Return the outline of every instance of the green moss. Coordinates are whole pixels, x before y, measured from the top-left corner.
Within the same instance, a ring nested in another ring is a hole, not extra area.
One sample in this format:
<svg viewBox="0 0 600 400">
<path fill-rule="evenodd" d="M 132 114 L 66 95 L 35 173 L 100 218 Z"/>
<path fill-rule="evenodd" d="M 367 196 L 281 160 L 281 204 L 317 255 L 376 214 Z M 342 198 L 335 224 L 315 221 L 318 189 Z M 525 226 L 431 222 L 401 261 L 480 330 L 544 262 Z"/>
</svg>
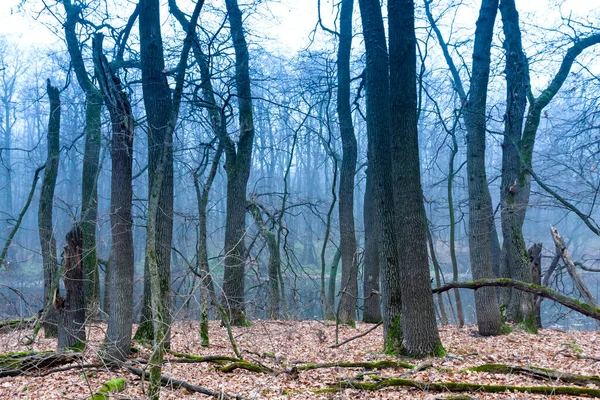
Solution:
<svg viewBox="0 0 600 400">
<path fill-rule="evenodd" d="M 383 352 L 389 355 L 397 355 L 401 353 L 402 345 L 402 332 L 400 320 L 400 316 L 395 316 L 390 324 L 385 336 L 384 341 L 384 347 Z"/>
<path fill-rule="evenodd" d="M 86 345 L 85 342 L 81 341 L 77 341 L 74 345 L 66 348 L 66 350 L 68 350 L 76 352 L 82 352 L 85 348 Z"/>
<path fill-rule="evenodd" d="M 116 378 L 111 380 L 104 383 L 101 387 L 89 400 L 104 400 L 109 399 L 111 393 L 120 392 L 125 389 L 126 382 L 124 378 Z"/>
<path fill-rule="evenodd" d="M 237 369 L 243 369 L 254 372 L 261 373 L 266 373 L 273 372 L 272 368 L 265 367 L 245 361 L 236 361 L 218 369 L 219 371 L 227 373 L 233 371 Z"/>
<path fill-rule="evenodd" d="M 468 368 L 462 371 L 480 372 L 485 373 L 492 373 L 509 374 L 512 372 L 512 368 L 510 366 L 502 364 L 484 364 L 479 366 Z"/>
<path fill-rule="evenodd" d="M 517 325 L 520 329 L 528 333 L 535 334 L 539 333 L 538 332 L 537 327 L 535 322 L 535 318 L 534 316 L 530 316 L 519 322 Z"/>
<path fill-rule="evenodd" d="M 512 333 L 513 329 L 510 325 L 504 324 L 503 323 L 500 329 L 500 333 L 503 335 L 507 335 L 511 333 Z"/>
<path fill-rule="evenodd" d="M 439 343 L 438 343 L 434 349 L 434 356 L 437 357 L 441 358 L 446 356 L 446 351 L 441 342 Z"/>
</svg>

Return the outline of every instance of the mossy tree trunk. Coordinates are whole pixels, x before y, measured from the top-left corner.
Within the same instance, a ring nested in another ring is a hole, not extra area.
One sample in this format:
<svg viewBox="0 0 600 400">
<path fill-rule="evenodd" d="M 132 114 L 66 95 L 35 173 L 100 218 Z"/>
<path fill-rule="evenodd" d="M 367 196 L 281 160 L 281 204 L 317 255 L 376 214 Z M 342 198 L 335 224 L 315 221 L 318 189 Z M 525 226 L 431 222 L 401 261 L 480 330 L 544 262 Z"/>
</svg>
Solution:
<svg viewBox="0 0 600 400">
<path fill-rule="evenodd" d="M 380 229 L 378 235 L 381 272 L 382 310 L 384 325 L 384 346 L 386 351 L 396 353 L 402 349 L 402 333 L 400 323 L 402 303 L 398 273 L 399 263 L 397 254 L 393 196 L 389 179 L 392 173 L 390 129 L 390 95 L 387 45 L 380 2 L 376 0 L 359 0 L 366 55 L 366 63 L 365 78 L 369 168 L 373 176 L 373 194 Z"/>
<path fill-rule="evenodd" d="M 493 213 L 491 200 L 488 187 L 485 162 L 486 134 L 486 111 L 487 93 L 490 71 L 491 47 L 493 36 L 493 29 L 498 7 L 498 0 L 483 0 L 476 26 L 471 77 L 471 86 L 466 105 L 464 116 L 467 133 L 467 163 L 469 210 L 469 245 L 471 266 L 474 279 L 490 278 L 494 276 L 492 265 L 492 258 L 490 234 L 493 221 L 490 217 Z M 495 288 L 486 288 L 475 293 L 475 304 L 478 328 L 481 335 L 500 335 L 502 326 L 499 306 Z"/>
<path fill-rule="evenodd" d="M 366 185 L 364 197 L 364 210 L 363 214 L 365 231 L 364 236 L 364 255 L 363 292 L 365 296 L 363 314 L 363 322 L 372 323 L 376 323 L 382 320 L 380 301 L 380 286 L 379 282 L 380 278 L 380 264 L 378 234 L 379 230 L 375 200 L 373 190 L 373 179 L 370 167 L 368 167 L 366 175 Z"/>
<path fill-rule="evenodd" d="M 502 172 L 500 193 L 501 201 L 501 215 L 503 242 L 502 249 L 501 276 L 526 282 L 532 282 L 531 270 L 522 229 L 527 202 L 520 198 L 526 195 L 518 183 L 520 172 L 520 145 L 523 122 L 527 101 L 526 94 L 530 86 L 528 61 L 522 47 L 518 13 L 514 0 L 501 0 L 500 7 L 505 38 L 504 45 L 506 56 L 506 94 L 507 108 L 505 118 L 504 139 L 502 147 Z M 506 319 L 535 331 L 535 321 L 533 295 L 510 289 L 502 289 L 500 299 L 506 309 Z"/>
<path fill-rule="evenodd" d="M 47 158 L 40 196 L 38 212 L 38 225 L 44 277 L 44 305 L 48 304 L 54 294 L 52 290 L 59 270 L 59 262 L 57 257 L 56 242 L 53 232 L 53 200 L 58 172 L 60 153 L 60 131 L 61 109 L 60 94 L 58 88 L 54 87 L 48 78 L 47 83 L 47 91 L 50 103 L 50 111 L 47 138 Z M 44 319 L 44 332 L 46 338 L 57 337 L 58 333 L 56 315 L 52 306 L 50 307 Z"/>
<path fill-rule="evenodd" d="M 414 0 L 388 0 L 389 59 L 390 71 L 390 130 L 392 149 L 392 178 L 398 246 L 398 271 L 402 303 L 401 322 L 403 334 L 403 351 L 407 354 L 415 356 L 442 355 L 443 349 L 437 328 L 434 302 L 431 294 L 431 288 L 426 235 L 427 227 L 421 182 L 417 113 L 416 58 L 415 10 Z"/>
<path fill-rule="evenodd" d="M 246 214 L 246 191 L 252 163 L 252 152 L 255 130 L 254 128 L 249 66 L 249 53 L 244 31 L 242 15 L 237 0 L 225 0 L 235 55 L 235 77 L 239 114 L 238 118 L 240 131 L 237 147 L 229 137 L 219 139 L 224 140 L 226 158 L 225 165 L 227 176 L 227 211 L 225 227 L 225 252 L 223 287 L 224 304 L 229 316 L 230 323 L 235 326 L 244 326 L 248 324 L 245 308 L 244 294 L 245 282 L 245 247 L 244 240 L 246 232 L 245 218 Z"/>
</svg>

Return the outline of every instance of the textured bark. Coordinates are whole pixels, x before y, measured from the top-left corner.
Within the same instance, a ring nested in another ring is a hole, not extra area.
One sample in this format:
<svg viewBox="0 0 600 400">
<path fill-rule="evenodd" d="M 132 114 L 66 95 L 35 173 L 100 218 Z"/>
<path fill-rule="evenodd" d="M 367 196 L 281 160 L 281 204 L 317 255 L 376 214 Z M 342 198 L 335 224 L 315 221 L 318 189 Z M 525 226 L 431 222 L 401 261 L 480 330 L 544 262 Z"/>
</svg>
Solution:
<svg viewBox="0 0 600 400">
<path fill-rule="evenodd" d="M 528 60 L 522 48 L 518 14 L 514 0 L 502 0 L 500 4 L 505 39 L 504 43 L 506 62 L 506 107 L 504 137 L 502 148 L 502 172 L 500 192 L 501 202 L 501 216 L 503 240 L 500 276 L 527 282 L 532 282 L 531 269 L 522 230 L 527 203 L 519 198 L 525 195 L 519 184 L 520 166 L 520 145 L 523 122 L 527 101 L 526 94 L 530 86 Z M 500 290 L 502 306 L 506 306 L 506 316 L 509 321 L 525 325 L 534 329 L 534 307 L 533 296 L 516 290 Z"/>
<path fill-rule="evenodd" d="M 81 217 L 80 222 L 83 237 L 84 271 L 84 288 L 86 299 L 86 306 L 91 316 L 95 315 L 98 306 L 99 292 L 99 282 L 96 247 L 96 224 L 98 212 L 97 183 L 98 176 L 101 140 L 101 118 L 102 94 L 93 84 L 88 75 L 82 55 L 79 41 L 76 32 L 76 28 L 79 21 L 81 10 L 79 6 L 72 4 L 71 0 L 62 0 L 66 15 L 66 20 L 64 25 L 67 48 L 71 59 L 71 63 L 79 85 L 86 95 L 86 114 L 85 143 L 82 173 Z"/>
<path fill-rule="evenodd" d="M 173 220 L 173 148 L 172 137 L 166 141 L 173 107 L 170 89 L 165 72 L 162 37 L 160 26 L 160 3 L 156 0 L 141 0 L 139 21 L 140 39 L 140 55 L 142 71 L 142 88 L 148 126 L 148 165 L 149 197 L 152 192 L 158 166 L 165 151 L 165 167 L 161 185 L 158 189 L 158 213 L 155 225 L 156 251 L 162 307 L 164 311 L 163 322 L 169 327 L 171 318 L 170 270 Z M 135 335 L 136 339 L 153 340 L 151 296 L 151 279 L 148 260 L 146 256 L 144 272 L 144 297 L 141 323 Z M 166 334 L 166 341 L 168 345 L 170 329 Z"/>
<path fill-rule="evenodd" d="M 364 255 L 363 292 L 365 296 L 363 314 L 363 322 L 372 323 L 376 323 L 382 320 L 380 302 L 380 287 L 379 283 L 380 273 L 380 264 L 378 240 L 378 235 L 379 229 L 377 222 L 377 215 L 375 207 L 373 189 L 373 178 L 370 169 L 367 169 L 366 184 L 364 199 L 364 210 L 363 214 L 364 222 L 365 236 Z"/>
<path fill-rule="evenodd" d="M 249 67 L 249 54 L 243 28 L 242 16 L 237 0 L 226 0 L 228 15 L 236 62 L 235 69 L 235 76 L 238 101 L 240 134 L 236 152 L 235 146 L 230 139 L 225 145 L 227 181 L 227 211 L 225 231 L 225 250 L 223 290 L 224 302 L 232 325 L 239 326 L 247 325 L 244 300 L 245 260 L 244 240 L 246 232 L 245 222 L 247 185 L 251 168 L 252 151 L 254 136 L 254 128 Z"/>
<path fill-rule="evenodd" d="M 357 247 L 354 220 L 354 180 L 357 158 L 357 144 L 353 126 L 350 99 L 350 59 L 352 43 L 352 17 L 354 0 L 341 0 L 339 44 L 337 56 L 337 77 L 338 81 L 337 100 L 337 106 L 340 134 L 342 141 L 343 156 L 340 172 L 339 201 L 340 245 L 342 264 L 341 290 L 337 316 L 340 323 L 348 323 L 353 324 L 356 317 L 356 307 L 358 295 L 358 284 L 357 280 L 358 272 Z"/>
<path fill-rule="evenodd" d="M 60 132 L 61 106 L 59 90 L 47 80 L 47 91 L 50 103 L 50 111 L 47 138 L 47 158 L 40 196 L 38 212 L 38 225 L 44 277 L 44 304 L 47 304 L 53 295 L 52 291 L 53 283 L 56 280 L 59 268 L 59 262 L 57 257 L 56 242 L 53 232 L 53 200 L 58 172 L 60 151 Z M 56 316 L 51 307 L 43 322 L 45 337 L 56 337 L 58 333 Z"/>
<path fill-rule="evenodd" d="M 429 247 L 429 252 L 431 260 L 433 265 L 435 276 L 435 283 L 436 287 L 440 287 L 442 282 L 441 275 L 442 272 L 441 267 L 438 262 L 432 235 L 431 230 L 428 225 L 427 230 L 427 240 Z M 442 322 L 443 325 L 447 325 L 449 323 L 448 318 L 443 300 L 443 296 L 440 292 L 437 296 L 437 301 Z"/>
<path fill-rule="evenodd" d="M 338 248 L 335 253 L 333 260 L 331 261 L 330 268 L 329 278 L 326 301 L 325 312 L 325 318 L 329 320 L 335 320 L 335 315 L 333 311 L 335 308 L 336 286 L 337 281 L 338 269 L 341 258 L 341 252 L 339 248 Z M 322 272 L 323 278 L 325 273 L 325 269 L 323 268 Z M 325 266 L 325 263 L 322 264 Z"/>
<path fill-rule="evenodd" d="M 469 237 L 470 257 L 473 279 L 490 278 L 494 276 L 492 265 L 490 240 L 492 207 L 487 182 L 485 166 L 486 126 L 486 106 L 490 67 L 490 53 L 493 36 L 493 29 L 498 7 L 498 0 L 483 0 L 477 22 L 474 45 L 471 84 L 464 117 L 467 131 L 467 164 L 469 207 Z M 495 288 L 485 288 L 475 293 L 475 303 L 478 327 L 481 335 L 497 335 L 501 333 L 501 325 L 500 313 Z"/>
<path fill-rule="evenodd" d="M 373 175 L 373 192 L 380 229 L 378 237 L 381 272 L 382 310 L 384 325 L 384 347 L 387 352 L 399 352 L 402 347 L 402 335 L 400 320 L 402 302 L 399 283 L 399 263 L 397 255 L 393 197 L 389 178 L 392 173 L 391 156 L 390 125 L 389 120 L 390 108 L 388 54 L 381 8 L 378 0 L 359 0 L 366 55 L 366 100 L 369 165 Z"/>
<path fill-rule="evenodd" d="M 108 359 L 123 361 L 129 356 L 132 332 L 133 312 L 134 250 L 132 228 L 133 222 L 132 209 L 133 189 L 132 185 L 133 159 L 134 120 L 130 103 L 127 95 L 102 52 L 102 35 L 97 34 L 94 41 L 94 64 L 98 81 L 111 117 L 112 137 L 111 155 L 112 163 L 111 186 L 111 225 L 112 245 L 110 266 L 107 270 L 107 279 L 110 283 L 109 294 L 111 298 L 108 313 L 108 325 L 105 341 L 105 352 Z"/>
<path fill-rule="evenodd" d="M 70 348 L 81 350 L 85 344 L 86 336 L 84 323 L 85 321 L 85 299 L 83 285 L 83 239 L 81 230 L 79 225 L 75 225 L 66 237 L 66 245 L 64 249 L 64 263 L 63 278 L 66 295 L 65 298 L 60 297 L 58 290 L 54 300 L 54 306 L 58 314 L 59 323 L 58 336 L 58 351 L 61 352 Z"/>
<path fill-rule="evenodd" d="M 399 274 L 402 303 L 402 326 L 404 353 L 416 356 L 441 355 L 443 351 L 437 328 L 434 303 L 432 299 L 426 236 L 427 227 L 420 176 L 420 165 L 417 123 L 416 46 L 414 0 L 388 0 L 390 75 L 391 125 L 393 178 L 392 183 L 394 193 L 395 213 L 395 222 L 397 227 Z"/>
<path fill-rule="evenodd" d="M 538 285 L 542 285 L 542 270 L 541 266 L 542 256 L 542 243 L 534 243 L 528 250 L 531 271 L 532 277 L 532 283 Z M 534 296 L 534 304 L 535 322 L 537 328 L 542 328 L 541 315 L 541 302 L 538 302 L 539 296 Z"/>
</svg>

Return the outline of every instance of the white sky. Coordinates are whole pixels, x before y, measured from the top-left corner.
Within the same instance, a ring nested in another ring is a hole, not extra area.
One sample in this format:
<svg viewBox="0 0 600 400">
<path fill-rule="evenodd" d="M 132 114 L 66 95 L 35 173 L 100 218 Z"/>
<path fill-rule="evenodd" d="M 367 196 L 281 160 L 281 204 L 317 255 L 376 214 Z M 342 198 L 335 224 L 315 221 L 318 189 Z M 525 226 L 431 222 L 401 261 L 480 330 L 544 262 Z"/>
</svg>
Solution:
<svg viewBox="0 0 600 400">
<path fill-rule="evenodd" d="M 263 10 L 260 25 L 252 26 L 257 33 L 270 38 L 272 43 L 276 43 L 279 48 L 293 52 L 305 47 L 309 42 L 308 36 L 317 23 L 317 0 L 264 0 L 260 6 Z M 41 10 L 41 0 L 27 0 L 27 12 L 18 12 L 18 4 L 23 0 L 0 0 L 0 34 L 10 35 L 19 42 L 20 46 L 31 44 L 48 45 L 60 41 L 57 37 L 39 22 L 35 20 L 31 10 Z M 530 24 L 545 25 L 550 15 L 555 19 L 559 14 L 556 4 L 561 4 L 560 15 L 568 16 L 572 13 L 575 19 L 590 17 L 600 29 L 600 0 L 517 0 L 517 5 L 523 17 Z M 478 7 L 463 7 L 459 14 L 459 24 L 473 29 Z M 321 10 L 326 26 L 331 27 L 333 23 L 332 8 L 332 0 L 321 0 Z M 219 7 L 223 7 L 223 0 L 206 0 L 207 4 L 213 3 Z M 163 0 L 163 16 L 168 15 L 167 0 Z M 434 0 L 433 5 L 434 14 L 436 14 L 436 5 L 443 2 Z M 180 6 L 185 6 L 190 0 L 179 0 Z M 355 15 L 358 16 L 358 2 L 355 0 Z M 320 38 L 327 38 L 330 36 L 319 31 Z M 46 12 L 43 18 L 48 22 L 50 17 Z M 273 17 L 269 16 L 267 9 L 272 13 Z M 477 4 L 480 0 L 470 0 Z M 422 0 L 416 0 L 418 6 Z M 240 0 L 241 5 L 246 1 Z"/>
</svg>

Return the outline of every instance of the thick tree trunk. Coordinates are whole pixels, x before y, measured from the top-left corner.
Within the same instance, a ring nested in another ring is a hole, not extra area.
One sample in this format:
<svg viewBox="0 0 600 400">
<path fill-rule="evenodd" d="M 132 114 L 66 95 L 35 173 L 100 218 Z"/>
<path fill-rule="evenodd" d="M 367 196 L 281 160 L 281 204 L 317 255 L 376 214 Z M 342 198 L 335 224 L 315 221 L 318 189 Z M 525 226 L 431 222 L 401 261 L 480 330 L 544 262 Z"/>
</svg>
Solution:
<svg viewBox="0 0 600 400">
<path fill-rule="evenodd" d="M 132 228 L 133 223 L 132 208 L 133 189 L 132 185 L 133 159 L 134 122 L 130 103 L 126 94 L 121 86 L 120 81 L 112 70 L 102 52 L 102 36 L 97 34 L 94 41 L 94 63 L 99 84 L 111 117 L 112 135 L 111 157 L 112 161 L 111 190 L 111 215 L 110 213 L 112 239 L 111 264 L 107 271 L 107 280 L 110 284 L 110 306 L 108 312 L 108 326 L 105 341 L 105 351 L 108 359 L 123 361 L 129 356 L 132 332 L 133 312 L 134 250 Z"/>
<path fill-rule="evenodd" d="M 364 222 L 364 235 L 365 239 L 364 252 L 363 292 L 365 297 L 363 315 L 363 322 L 372 323 L 380 322 L 382 318 L 380 303 L 380 287 L 379 283 L 380 273 L 380 265 L 378 235 L 379 228 L 377 221 L 377 212 L 375 208 L 375 200 L 373 192 L 373 178 L 369 167 L 366 176 L 366 185 L 364 199 L 364 210 L 363 214 Z"/>
<path fill-rule="evenodd" d="M 500 6 L 505 37 L 504 46 L 506 55 L 507 107 L 505 118 L 505 132 L 502 150 L 501 209 L 502 235 L 503 233 L 501 276 L 526 282 L 532 281 L 530 264 L 522 231 L 522 226 L 526 210 L 527 203 L 519 198 L 525 196 L 519 184 L 519 178 L 521 166 L 520 157 L 520 145 L 523 122 L 527 101 L 526 94 L 530 84 L 527 58 L 522 48 L 518 14 L 514 0 L 502 0 Z M 509 321 L 522 325 L 527 329 L 535 331 L 535 322 L 533 296 L 516 290 L 501 290 L 501 301 L 506 308 L 506 316 Z"/>
<path fill-rule="evenodd" d="M 357 247 L 354 220 L 354 180 L 357 158 L 357 144 L 353 126 L 350 99 L 350 60 L 352 40 L 352 17 L 354 0 L 341 0 L 339 44 L 337 58 L 337 76 L 338 80 L 337 101 L 340 135 L 342 140 L 343 156 L 340 172 L 339 203 L 340 244 L 342 262 L 342 270 L 340 298 L 337 315 L 339 323 L 348 324 L 353 324 L 356 317 L 356 306 L 358 294 L 358 284 L 357 280 L 358 272 Z"/>
<path fill-rule="evenodd" d="M 158 189 L 158 211 L 154 234 L 156 241 L 155 247 L 160 285 L 160 298 L 164 312 L 163 322 L 170 327 L 171 315 L 170 271 L 173 221 L 173 159 L 172 138 L 165 144 L 165 138 L 169 136 L 167 131 L 172 114 L 173 107 L 170 89 L 165 72 L 162 38 L 160 27 L 160 4 L 158 0 L 141 0 L 139 21 L 140 35 L 140 54 L 142 73 L 142 87 L 148 126 L 148 165 L 149 197 L 152 192 L 152 187 L 157 179 L 155 175 L 164 150 L 165 154 L 165 165 L 161 185 Z M 153 340 L 151 296 L 151 280 L 148 260 L 146 257 L 144 272 L 144 298 L 141 323 L 135 335 L 137 340 Z M 168 347 L 170 330 L 167 330 L 165 341 Z"/>
<path fill-rule="evenodd" d="M 393 196 L 389 179 L 392 174 L 390 128 L 389 116 L 390 108 L 388 56 L 381 7 L 378 0 L 359 0 L 366 54 L 366 98 L 368 145 L 369 164 L 373 175 L 373 190 L 379 224 L 379 254 L 382 261 L 381 266 L 382 309 L 384 325 L 384 347 L 386 352 L 397 353 L 402 349 L 402 333 L 400 322 L 402 303 L 400 288 L 399 269 L 400 267 L 397 254 Z"/>
<path fill-rule="evenodd" d="M 254 136 L 254 129 L 249 66 L 249 54 L 243 28 L 242 16 L 237 0 L 225 0 L 228 14 L 236 61 L 236 85 L 238 100 L 240 134 L 236 152 L 234 143 L 226 143 L 226 161 L 225 166 L 228 178 L 227 187 L 227 211 L 225 231 L 225 265 L 223 285 L 224 302 L 232 325 L 241 326 L 248 324 L 245 309 L 244 297 L 245 263 L 244 257 L 245 253 L 244 239 L 246 232 L 245 220 L 246 206 L 246 190 L 251 168 L 252 151 Z"/>
<path fill-rule="evenodd" d="M 338 248 L 335 253 L 333 260 L 331 261 L 330 268 L 328 287 L 326 301 L 325 314 L 325 318 L 329 320 L 334 320 L 335 316 L 334 311 L 335 307 L 336 287 L 339 264 L 341 259 L 341 252 L 339 248 Z"/>
<path fill-rule="evenodd" d="M 61 109 L 60 95 L 58 88 L 54 87 L 48 78 L 47 85 L 47 91 L 50 103 L 50 111 L 47 138 L 47 158 L 40 196 L 38 212 L 38 222 L 40 243 L 44 275 L 44 304 L 48 304 L 53 295 L 52 291 L 59 269 L 56 246 L 56 242 L 53 232 L 53 200 L 58 172 L 60 152 L 60 131 Z M 51 307 L 44 320 L 44 332 L 46 338 L 58 336 L 56 315 Z"/>
<path fill-rule="evenodd" d="M 64 249 L 64 263 L 63 280 L 66 293 L 65 299 L 56 294 L 54 306 L 59 315 L 58 344 L 58 351 L 60 352 L 71 348 L 81 350 L 85 344 L 86 337 L 84 324 L 85 320 L 85 299 L 83 285 L 83 239 L 81 230 L 79 225 L 75 225 L 71 231 L 66 235 L 66 245 Z"/>
<path fill-rule="evenodd" d="M 487 182 L 485 165 L 486 129 L 486 105 L 490 68 L 490 54 L 493 35 L 493 29 L 498 7 L 498 0 L 483 0 L 477 22 L 473 55 L 471 86 L 465 112 L 465 123 L 467 130 L 467 164 L 469 207 L 469 237 L 470 257 L 473 279 L 492 278 L 494 274 L 492 267 L 490 236 L 492 226 L 490 217 L 493 212 Z M 495 288 L 485 288 L 475 293 L 475 303 L 478 327 L 481 335 L 500 335 L 502 326 Z"/>
<path fill-rule="evenodd" d="M 428 258 L 426 233 L 427 227 L 420 176 L 420 167 L 417 122 L 416 53 L 416 42 L 414 14 L 414 0 L 388 0 L 390 75 L 391 124 L 393 176 L 392 180 L 395 208 L 395 219 L 398 235 L 398 247 L 399 275 L 402 299 L 402 324 L 404 352 L 415 356 L 440 355 L 444 352 L 437 329 L 434 303 L 432 298 Z"/>
</svg>

